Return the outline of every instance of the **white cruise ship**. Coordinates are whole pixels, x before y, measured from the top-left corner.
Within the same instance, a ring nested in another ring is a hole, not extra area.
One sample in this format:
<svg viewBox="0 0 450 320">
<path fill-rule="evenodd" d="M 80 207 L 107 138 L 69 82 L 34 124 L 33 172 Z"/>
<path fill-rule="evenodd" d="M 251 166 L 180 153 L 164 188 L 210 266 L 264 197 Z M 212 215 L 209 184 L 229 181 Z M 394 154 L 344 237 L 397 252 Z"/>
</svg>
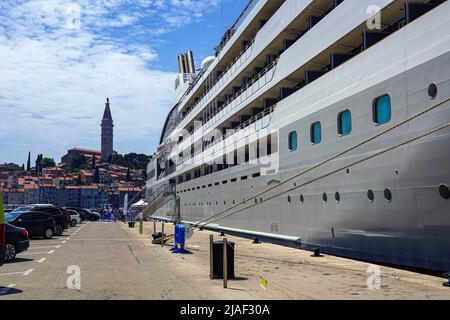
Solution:
<svg viewBox="0 0 450 320">
<path fill-rule="evenodd" d="M 321 252 L 368 261 L 439 271 L 450 271 L 450 3 L 443 0 L 260 0 L 250 2 L 236 22 L 218 42 L 214 55 L 204 60 L 200 69 L 195 69 L 192 51 L 179 56 L 179 74 L 175 84 L 176 99 L 162 130 L 160 144 L 148 168 L 147 200 L 150 204 L 143 215 L 168 220 L 177 219 L 194 226 L 310 250 L 318 248 Z"/>
</svg>

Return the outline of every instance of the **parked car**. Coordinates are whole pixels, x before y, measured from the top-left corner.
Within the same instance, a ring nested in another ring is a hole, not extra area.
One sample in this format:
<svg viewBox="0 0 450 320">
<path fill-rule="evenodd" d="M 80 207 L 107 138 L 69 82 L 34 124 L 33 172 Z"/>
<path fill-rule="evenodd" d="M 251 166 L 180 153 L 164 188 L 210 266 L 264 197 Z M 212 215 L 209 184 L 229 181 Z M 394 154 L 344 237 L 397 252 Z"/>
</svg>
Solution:
<svg viewBox="0 0 450 320">
<path fill-rule="evenodd" d="M 4 205 L 4 212 L 7 213 L 13 211 L 15 209 L 14 205 Z"/>
<path fill-rule="evenodd" d="M 29 240 L 29 234 L 27 230 L 23 228 L 17 227 L 8 223 L 5 223 L 6 234 L 5 249 L 5 262 L 9 262 L 15 259 L 16 255 L 21 252 L 28 250 L 30 241 Z"/>
<path fill-rule="evenodd" d="M 99 220 L 100 216 L 100 215 L 90 210 L 86 209 L 79 208 L 75 207 L 65 207 L 64 209 L 68 210 L 72 210 L 78 212 L 80 215 L 82 221 L 95 221 Z"/>
<path fill-rule="evenodd" d="M 4 212 L 1 208 L 3 207 L 3 197 L 1 193 L 0 192 L 0 266 L 2 266 L 4 262 L 5 256 L 5 235 Z"/>
<path fill-rule="evenodd" d="M 91 210 L 87 209 L 83 209 L 85 212 L 88 219 L 88 220 L 93 221 L 98 221 L 100 218 L 100 214 Z"/>
<path fill-rule="evenodd" d="M 77 212 L 73 210 L 66 210 L 66 212 L 70 214 L 71 221 L 70 224 L 71 227 L 75 227 L 77 224 L 81 224 L 81 218 L 78 212 Z"/>
<path fill-rule="evenodd" d="M 50 204 L 34 204 L 17 208 L 11 212 L 21 212 L 25 211 L 38 212 L 42 212 L 49 213 L 55 220 L 55 229 L 54 236 L 60 236 L 63 232 L 63 231 L 69 227 L 70 220 L 70 216 L 64 212 L 59 208 Z"/>
<path fill-rule="evenodd" d="M 29 206 L 31 212 L 40 212 L 49 213 L 55 220 L 55 236 L 59 236 L 62 235 L 63 231 L 69 227 L 70 220 L 68 216 L 64 214 L 62 210 L 55 206 L 46 204 L 40 204 L 36 205 L 33 205 Z"/>
<path fill-rule="evenodd" d="M 58 207 L 58 208 L 63 214 L 65 218 L 68 225 L 69 227 L 71 222 L 71 217 L 69 212 L 66 212 L 68 211 L 62 208 Z"/>
<path fill-rule="evenodd" d="M 24 228 L 28 231 L 30 237 L 41 236 L 47 239 L 52 238 L 55 233 L 55 227 L 56 225 L 54 217 L 48 213 L 44 212 L 33 212 L 25 208 L 21 210 L 15 210 L 5 215 L 5 222 L 6 222 L 17 227 Z"/>
<path fill-rule="evenodd" d="M 65 207 L 62 209 L 75 211 L 80 215 L 81 221 L 85 221 L 86 219 L 86 214 L 83 210 L 83 209 L 75 207 Z"/>
</svg>

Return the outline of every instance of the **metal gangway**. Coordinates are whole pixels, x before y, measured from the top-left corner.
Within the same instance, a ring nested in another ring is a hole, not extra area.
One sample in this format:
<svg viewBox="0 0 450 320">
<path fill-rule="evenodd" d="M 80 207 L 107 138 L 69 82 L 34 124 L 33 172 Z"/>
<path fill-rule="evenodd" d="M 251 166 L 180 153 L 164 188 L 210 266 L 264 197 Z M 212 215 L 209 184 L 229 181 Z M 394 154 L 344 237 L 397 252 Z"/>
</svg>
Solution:
<svg viewBox="0 0 450 320">
<path fill-rule="evenodd" d="M 171 197 L 175 199 L 176 186 L 172 184 L 163 184 L 158 188 L 150 194 L 150 196 L 145 200 L 148 204 L 146 208 L 141 212 L 142 218 L 146 218 L 152 216 L 156 211 L 159 208 Z"/>
</svg>

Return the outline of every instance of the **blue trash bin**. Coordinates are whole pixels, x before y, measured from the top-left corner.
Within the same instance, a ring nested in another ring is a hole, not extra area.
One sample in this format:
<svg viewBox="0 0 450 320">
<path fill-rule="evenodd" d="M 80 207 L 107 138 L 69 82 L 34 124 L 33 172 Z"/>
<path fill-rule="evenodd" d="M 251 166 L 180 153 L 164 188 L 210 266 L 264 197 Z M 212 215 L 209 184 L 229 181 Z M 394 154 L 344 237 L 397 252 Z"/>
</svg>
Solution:
<svg viewBox="0 0 450 320">
<path fill-rule="evenodd" d="M 175 227 L 174 247 L 170 250 L 174 253 L 187 253 L 189 252 L 184 249 L 185 245 L 185 238 L 186 226 L 183 224 L 177 224 Z"/>
</svg>

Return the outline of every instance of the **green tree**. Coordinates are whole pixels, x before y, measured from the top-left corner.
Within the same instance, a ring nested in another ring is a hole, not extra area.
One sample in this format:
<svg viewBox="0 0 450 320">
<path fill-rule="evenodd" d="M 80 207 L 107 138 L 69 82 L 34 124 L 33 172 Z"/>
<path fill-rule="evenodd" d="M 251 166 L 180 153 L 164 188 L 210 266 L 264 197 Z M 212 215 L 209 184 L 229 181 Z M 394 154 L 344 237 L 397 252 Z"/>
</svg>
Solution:
<svg viewBox="0 0 450 320">
<path fill-rule="evenodd" d="M 126 181 L 130 181 L 131 179 L 130 168 L 128 168 L 127 171 L 126 177 Z"/>
<path fill-rule="evenodd" d="M 94 178 L 94 182 L 98 184 L 99 182 L 100 184 L 100 178 L 98 166 L 96 169 L 95 167 Z"/>
<path fill-rule="evenodd" d="M 42 173 L 42 164 L 43 156 L 42 154 L 38 154 L 37 158 L 35 162 L 35 164 L 36 174 L 39 175 Z"/>
<path fill-rule="evenodd" d="M 113 164 L 122 165 L 120 166 L 128 167 L 131 169 L 137 170 L 142 169 L 146 169 L 147 165 L 151 158 L 152 157 L 144 154 L 130 153 L 125 155 L 117 154 L 113 155 L 111 162 Z"/>
<path fill-rule="evenodd" d="M 86 161 L 86 159 L 82 156 L 78 154 L 76 154 L 72 159 L 70 166 L 73 168 L 80 169 L 80 167 L 87 164 Z"/>
<path fill-rule="evenodd" d="M 27 168 L 26 168 L 29 173 L 31 170 L 31 152 L 29 152 L 27 162 Z"/>
<path fill-rule="evenodd" d="M 45 168 L 54 167 L 56 164 L 53 158 L 50 158 L 46 157 L 42 159 L 41 163 L 43 168 Z"/>
<path fill-rule="evenodd" d="M 0 164 L 0 169 L 4 170 L 13 171 L 20 171 L 21 169 L 22 168 L 18 165 L 13 163 L 7 163 L 3 164 Z"/>
</svg>

